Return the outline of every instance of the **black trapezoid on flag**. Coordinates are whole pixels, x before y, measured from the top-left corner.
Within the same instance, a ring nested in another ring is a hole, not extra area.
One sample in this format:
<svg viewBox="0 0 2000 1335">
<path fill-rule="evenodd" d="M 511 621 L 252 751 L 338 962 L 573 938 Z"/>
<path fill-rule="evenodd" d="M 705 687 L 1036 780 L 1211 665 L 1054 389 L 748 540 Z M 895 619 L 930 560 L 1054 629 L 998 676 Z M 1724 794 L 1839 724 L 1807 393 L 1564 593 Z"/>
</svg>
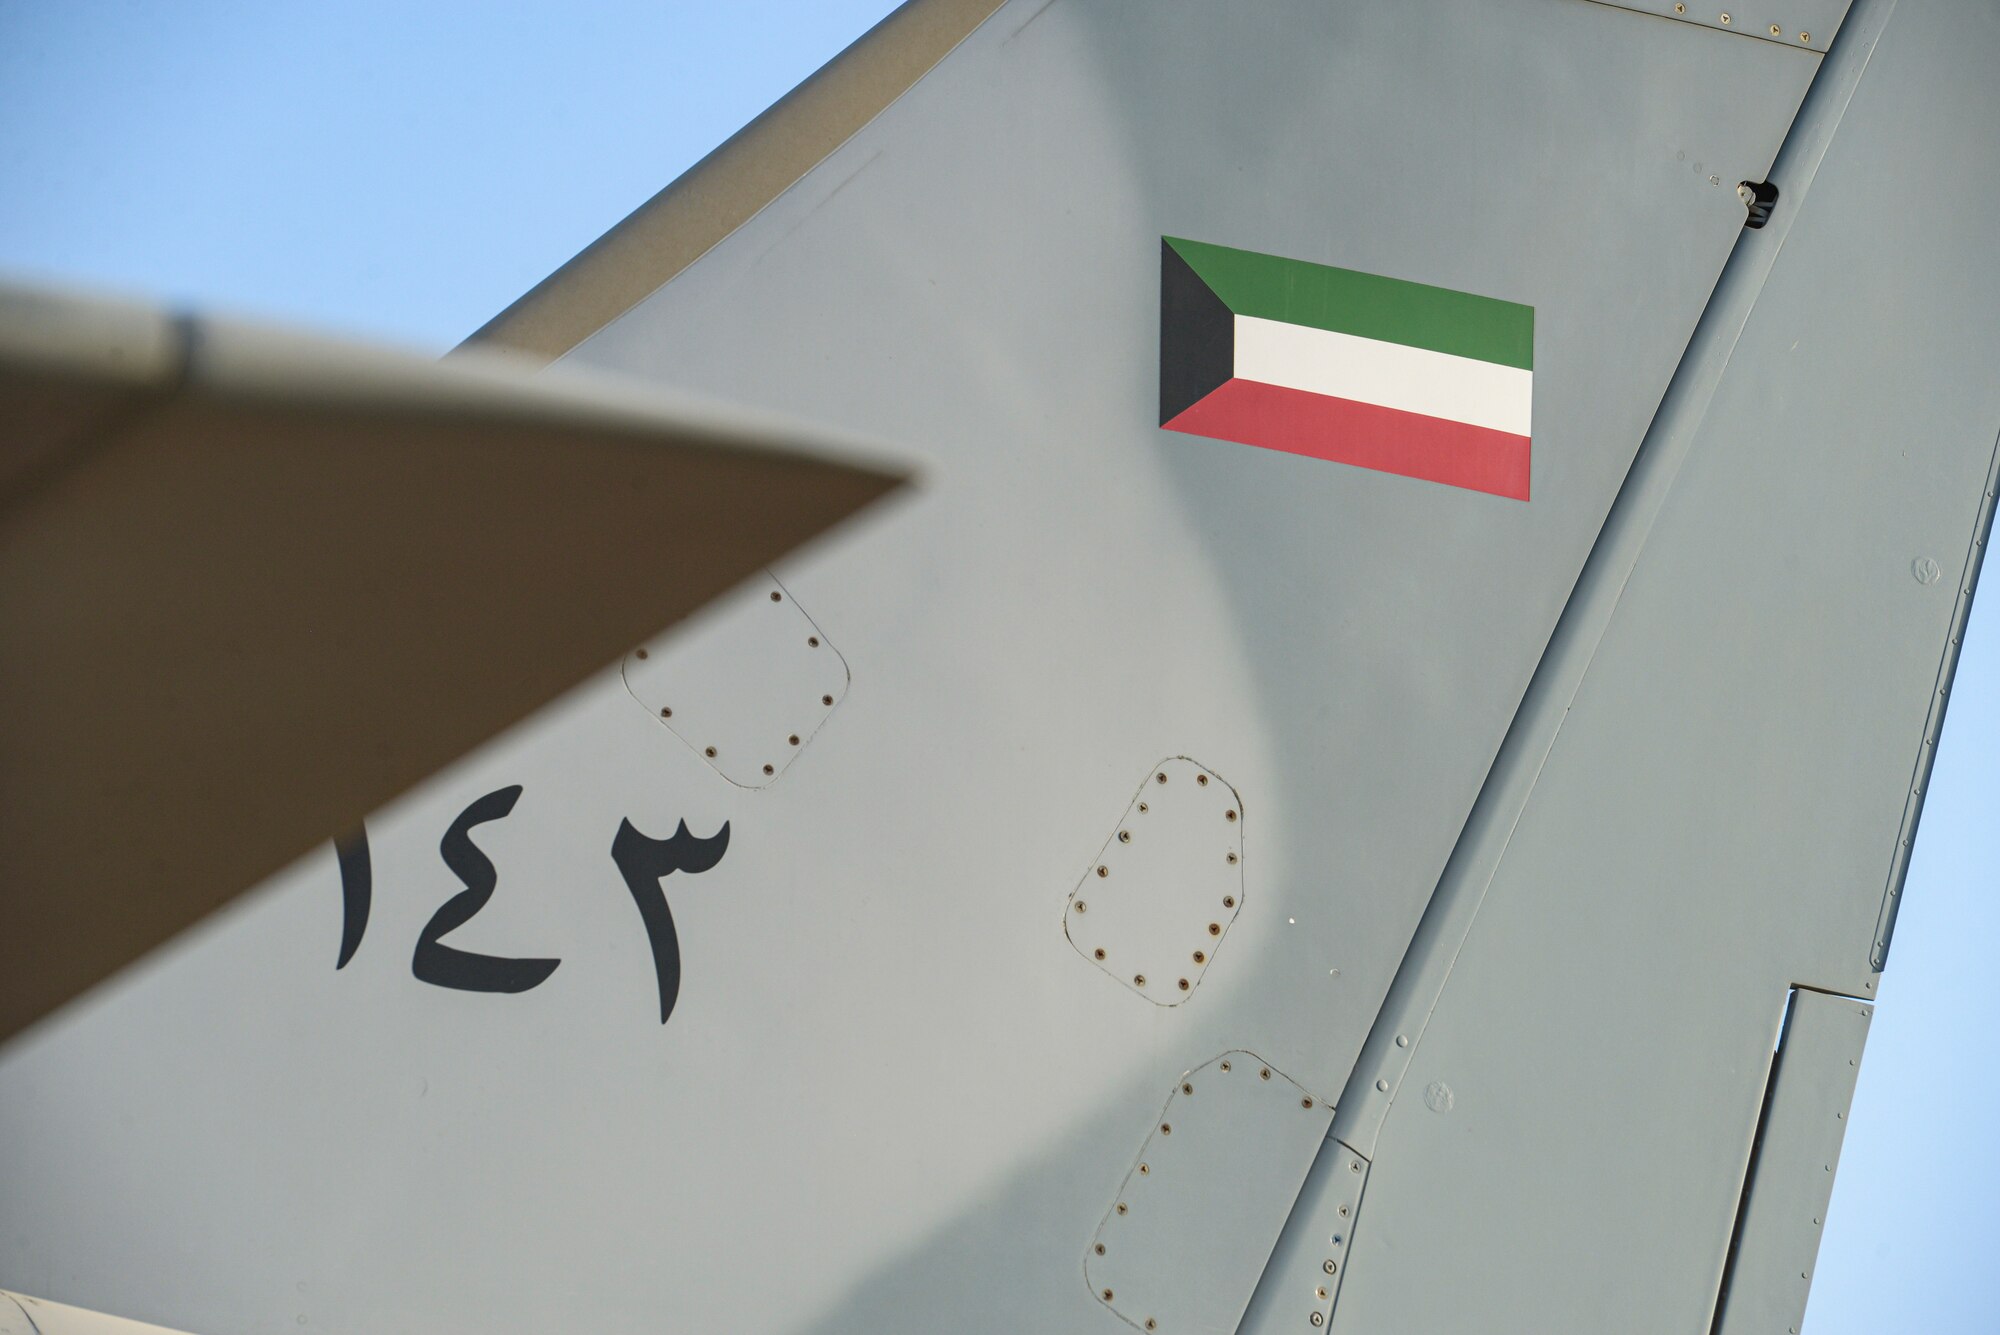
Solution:
<svg viewBox="0 0 2000 1335">
<path fill-rule="evenodd" d="M 1160 421 L 1162 427 L 1233 377 L 1235 356 L 1234 313 L 1175 249 L 1169 238 L 1161 238 Z"/>
</svg>

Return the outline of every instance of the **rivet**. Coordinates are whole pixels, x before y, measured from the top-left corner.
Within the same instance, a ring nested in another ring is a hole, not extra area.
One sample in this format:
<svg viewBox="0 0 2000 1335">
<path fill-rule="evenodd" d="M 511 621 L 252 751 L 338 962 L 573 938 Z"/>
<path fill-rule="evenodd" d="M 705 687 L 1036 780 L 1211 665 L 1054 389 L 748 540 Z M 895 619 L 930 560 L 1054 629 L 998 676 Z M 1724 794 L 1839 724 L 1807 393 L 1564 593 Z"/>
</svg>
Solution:
<svg viewBox="0 0 2000 1335">
<path fill-rule="evenodd" d="M 793 734 L 788 737 L 788 741 L 791 746 L 796 746 L 800 745 L 800 739 L 797 734 Z"/>
<path fill-rule="evenodd" d="M 1184 1082 L 1181 1087 L 1181 1090 L 1184 1095 L 1192 1095 L 1192 1086 L 1190 1082 Z"/>
<path fill-rule="evenodd" d="M 1102 962 L 1106 957 L 1106 950 L 1103 948 L 1096 948 L 1094 951 L 1094 958 Z"/>
<path fill-rule="evenodd" d="M 1233 895 L 1229 895 L 1224 897 L 1223 903 L 1225 908 L 1231 908 L 1235 907 L 1235 899 Z"/>
<path fill-rule="evenodd" d="M 660 714 L 662 718 L 672 718 L 672 711 L 671 707 L 661 707 Z"/>
<path fill-rule="evenodd" d="M 1096 873 L 1100 878 L 1104 878 L 1108 877 L 1108 866 L 1100 864 L 1096 869 Z"/>
<path fill-rule="evenodd" d="M 712 759 L 717 756 L 717 750 L 714 746 L 705 747 L 705 757 Z"/>
<path fill-rule="evenodd" d="M 1233 865 L 1237 863 L 1238 859 L 1238 853 L 1231 851 L 1226 854 L 1226 860 L 1228 864 Z"/>
<path fill-rule="evenodd" d="M 1123 1215 L 1128 1212 L 1128 1208 L 1127 1204 L 1123 1202 L 1119 1202 L 1116 1206 L 1116 1211 L 1119 1215 Z"/>
<path fill-rule="evenodd" d="M 1171 1125 L 1164 1122 L 1161 1126 L 1161 1135 L 1170 1135 L 1172 1130 Z"/>
<path fill-rule="evenodd" d="M 1189 980 L 1185 978 L 1178 979 L 1178 988 L 1182 991 L 1188 991 L 1190 987 Z"/>
<path fill-rule="evenodd" d="M 1087 902 L 1080 900 L 1074 902 L 1074 912 L 1082 913 L 1087 911 Z"/>
<path fill-rule="evenodd" d="M 1378 1079 L 1376 1086 L 1377 1090 L 1381 1092 L 1387 1092 L 1389 1088 L 1389 1082 L 1385 1079 Z"/>
<path fill-rule="evenodd" d="M 1208 931 L 1211 936 L 1219 936 L 1221 933 L 1221 927 L 1219 923 L 1211 922 L 1208 926 Z"/>
<path fill-rule="evenodd" d="M 1118 840 L 1122 843 L 1129 843 L 1131 839 L 1130 831 L 1122 830 L 1118 834 Z"/>
<path fill-rule="evenodd" d="M 1236 821 L 1238 817 L 1238 813 L 1233 809 L 1225 811 L 1225 819 L 1230 822 Z"/>
<path fill-rule="evenodd" d="M 642 660 L 648 658 L 648 651 L 642 647 L 635 650 L 635 657 Z"/>
<path fill-rule="evenodd" d="M 769 595 L 770 601 L 774 603 L 780 602 L 782 598 L 781 592 L 773 591 Z"/>
<path fill-rule="evenodd" d="M 1725 12 L 1720 15 L 1719 21 L 1723 26 L 1727 26 L 1732 23 L 1732 19 L 1731 15 Z"/>
<path fill-rule="evenodd" d="M 1101 1256 L 1106 1254 L 1106 1246 L 1102 1243 L 1097 1243 L 1094 1247 L 1095 1254 Z"/>
<path fill-rule="evenodd" d="M 762 772 L 767 776 L 773 775 L 775 771 L 773 765 L 767 763 L 762 766 Z"/>
<path fill-rule="evenodd" d="M 1397 1046 L 1407 1048 L 1409 1045 L 1409 1040 L 1407 1035 L 1397 1035 L 1396 1040 Z"/>
<path fill-rule="evenodd" d="M 1313 1100 L 1309 1097 L 1302 1099 L 1301 1104 L 1302 1108 L 1310 1110 L 1313 1106 Z"/>
<path fill-rule="evenodd" d="M 1143 988 L 1146 984 L 1146 980 L 1143 974 L 1134 975 L 1134 984 L 1139 987 Z"/>
<path fill-rule="evenodd" d="M 1198 786 L 1206 786 L 1208 782 L 1208 777 L 1204 774 L 1197 774 L 1196 779 Z"/>
<path fill-rule="evenodd" d="M 819 647 L 820 643 L 818 636 L 809 636 L 807 641 L 809 646 L 815 648 Z"/>
<path fill-rule="evenodd" d="M 1167 775 L 1163 772 L 1156 773 L 1156 782 L 1163 785 L 1168 781 Z"/>
<path fill-rule="evenodd" d="M 1260 1070 L 1260 1078 L 1267 1081 L 1271 1078 L 1271 1070 L 1267 1067 Z"/>
<path fill-rule="evenodd" d="M 1192 958 L 1195 963 L 1200 964 L 1205 962 L 1205 952 L 1197 950 L 1192 953 Z"/>
<path fill-rule="evenodd" d="M 833 697 L 829 694 L 822 696 L 822 705 L 831 707 L 834 702 Z"/>
</svg>

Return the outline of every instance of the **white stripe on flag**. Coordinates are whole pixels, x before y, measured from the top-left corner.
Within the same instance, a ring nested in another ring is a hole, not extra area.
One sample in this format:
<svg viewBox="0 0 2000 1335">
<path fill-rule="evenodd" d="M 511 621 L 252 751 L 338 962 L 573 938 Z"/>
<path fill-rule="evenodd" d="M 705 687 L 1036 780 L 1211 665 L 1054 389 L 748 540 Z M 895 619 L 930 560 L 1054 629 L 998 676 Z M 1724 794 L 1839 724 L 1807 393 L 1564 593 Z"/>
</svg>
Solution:
<svg viewBox="0 0 2000 1335">
<path fill-rule="evenodd" d="M 1238 314 L 1234 316 L 1236 378 L 1356 401 L 1526 436 L 1531 435 L 1532 371 L 1394 343 Z"/>
</svg>

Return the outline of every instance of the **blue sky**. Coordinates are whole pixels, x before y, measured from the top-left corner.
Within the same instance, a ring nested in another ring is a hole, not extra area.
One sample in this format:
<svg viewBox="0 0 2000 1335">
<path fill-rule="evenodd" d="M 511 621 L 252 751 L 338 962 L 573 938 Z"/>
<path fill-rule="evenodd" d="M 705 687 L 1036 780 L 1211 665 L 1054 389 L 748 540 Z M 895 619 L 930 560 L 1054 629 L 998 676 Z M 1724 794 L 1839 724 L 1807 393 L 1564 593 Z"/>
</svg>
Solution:
<svg viewBox="0 0 2000 1335">
<path fill-rule="evenodd" d="M 0 271 L 318 325 L 443 352 L 575 253 L 890 10 L 887 0 L 758 0 L 745 4 L 348 2 L 337 7 L 232 3 L 0 0 Z M 1812 1335 L 1891 1331 L 1968 1332 L 2000 1329 L 2000 1270 L 1991 1263 L 2000 1142 L 1991 1131 L 2000 994 L 1988 985 L 2000 919 L 2000 627 L 1989 596 L 1973 616 L 1842 1160 L 1806 1329 Z"/>
</svg>

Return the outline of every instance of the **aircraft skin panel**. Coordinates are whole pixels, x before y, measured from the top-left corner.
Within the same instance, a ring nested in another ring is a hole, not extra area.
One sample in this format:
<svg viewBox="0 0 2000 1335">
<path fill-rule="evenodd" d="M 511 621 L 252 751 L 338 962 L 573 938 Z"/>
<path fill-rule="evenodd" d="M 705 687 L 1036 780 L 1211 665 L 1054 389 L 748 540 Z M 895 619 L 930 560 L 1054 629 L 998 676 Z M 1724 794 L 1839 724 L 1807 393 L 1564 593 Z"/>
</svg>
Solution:
<svg viewBox="0 0 2000 1335">
<path fill-rule="evenodd" d="M 608 671 L 369 822 L 373 915 L 343 970 L 340 874 L 331 851 L 0 1053 L 0 1283 L 197 1331 L 308 1327 L 491 1330 L 532 1325 L 805 1331 L 1126 1329 L 1085 1282 L 1085 1253 L 1175 1082 L 1230 1050 L 1253 1051 L 1320 1105 L 1340 1093 L 1594 538 L 1739 233 L 1735 182 L 1766 175 L 1819 60 L 1779 46 L 1565 0 L 1457 0 L 1425 6 L 1011 3 L 797 185 L 578 351 L 574 359 L 858 429 L 923 457 L 925 481 L 871 524 L 825 538 L 776 573 L 852 674 L 838 709 L 770 785 L 740 789 Z M 1171 235 L 1533 306 L 1533 499 L 1522 500 L 1159 430 L 1160 246 Z M 1185 1001 L 1163 1007 L 1077 954 L 1063 923 L 1150 765 L 1181 756 L 1240 793 L 1241 910 Z M 643 865 L 612 856 L 625 821 L 646 841 L 729 839 L 713 866 L 651 878 L 671 906 L 679 989 L 666 1025 Z M 413 972 L 425 939 L 465 953 L 560 961 L 541 983 L 508 995 L 431 986 Z M 475 917 L 438 915 L 491 881 Z M 1255 1285 L 1242 1261 L 1216 1282 Z"/>
<path fill-rule="evenodd" d="M 1801 989 L 1794 992 L 1761 1119 L 1719 1307 L 1716 1335 L 1748 1335 L 1780 1329 L 1795 1333 L 1804 1320 L 1811 1279 L 1873 1008 L 1868 1002 Z"/>
<path fill-rule="evenodd" d="M 1659 1329 L 1703 1329 L 1711 1318 L 1762 1099 L 1773 1031 L 1790 987 L 1872 996 L 1877 919 L 1898 868 L 1908 800 L 1923 781 L 1933 712 L 1992 517 L 2000 391 L 1990 371 L 2000 353 L 2000 277 L 1991 264 L 1987 221 L 2000 211 L 2000 152 L 1953 130 L 2000 116 L 1989 71 L 2000 54 L 2000 16 L 1981 6 L 1907 0 L 1855 8 L 1847 28 L 1887 19 L 1815 174 L 1774 177 L 1794 208 L 1787 231 L 1744 246 L 1780 245 L 1496 870 L 1382 1121 L 1335 1331 L 1585 1329 L 1640 1311 Z M 1887 178 L 1936 182 L 1930 207 L 1912 209 L 1881 194 Z M 1530 1246 L 1493 1247 L 1490 1222 L 1501 1215 Z"/>
</svg>

